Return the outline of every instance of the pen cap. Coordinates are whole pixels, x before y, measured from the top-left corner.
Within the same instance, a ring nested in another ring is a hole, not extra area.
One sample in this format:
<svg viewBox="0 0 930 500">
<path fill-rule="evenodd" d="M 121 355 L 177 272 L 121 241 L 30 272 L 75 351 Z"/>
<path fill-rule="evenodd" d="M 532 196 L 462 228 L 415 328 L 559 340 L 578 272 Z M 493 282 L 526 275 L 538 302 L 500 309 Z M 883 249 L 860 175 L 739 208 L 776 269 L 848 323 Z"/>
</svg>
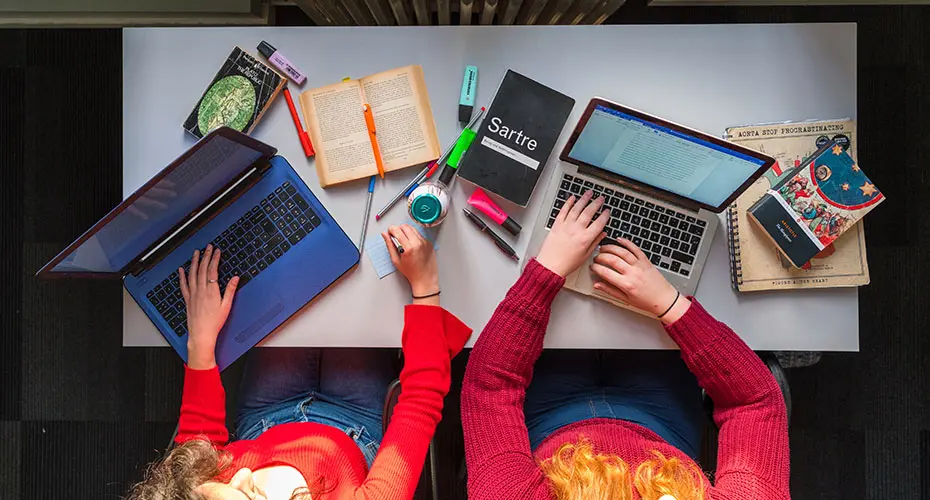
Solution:
<svg viewBox="0 0 930 500">
<path fill-rule="evenodd" d="M 271 57 L 276 51 L 275 47 L 274 47 L 265 41 L 261 41 L 257 48 L 258 52 L 267 59 L 270 59 Z"/>
</svg>

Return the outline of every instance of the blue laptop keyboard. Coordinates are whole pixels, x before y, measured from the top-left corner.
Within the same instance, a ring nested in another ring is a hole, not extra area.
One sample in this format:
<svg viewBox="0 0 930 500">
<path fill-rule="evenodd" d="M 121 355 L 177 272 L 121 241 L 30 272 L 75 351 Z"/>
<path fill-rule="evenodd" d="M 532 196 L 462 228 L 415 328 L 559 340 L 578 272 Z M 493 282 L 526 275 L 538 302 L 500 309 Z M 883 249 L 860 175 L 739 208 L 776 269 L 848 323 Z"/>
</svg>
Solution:
<svg viewBox="0 0 930 500">
<path fill-rule="evenodd" d="M 321 224 L 321 220 L 290 182 L 285 182 L 263 200 L 212 240 L 214 246 L 222 251 L 218 283 L 222 291 L 233 276 L 240 276 L 239 289 L 243 287 Z M 178 273 L 172 273 L 145 295 L 179 337 L 187 333 L 186 310 L 180 290 Z M 189 272 L 191 261 L 183 263 L 185 272 Z"/>
</svg>

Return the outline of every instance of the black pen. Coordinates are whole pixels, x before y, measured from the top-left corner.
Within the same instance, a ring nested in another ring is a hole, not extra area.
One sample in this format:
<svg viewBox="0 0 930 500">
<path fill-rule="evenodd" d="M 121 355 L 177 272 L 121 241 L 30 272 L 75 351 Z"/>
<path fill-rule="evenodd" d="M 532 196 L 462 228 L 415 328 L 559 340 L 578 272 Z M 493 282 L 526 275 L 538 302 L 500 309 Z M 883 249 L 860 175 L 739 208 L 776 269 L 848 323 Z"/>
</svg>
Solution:
<svg viewBox="0 0 930 500">
<path fill-rule="evenodd" d="M 491 230 L 477 215 L 463 207 L 463 211 L 469 220 L 482 232 L 490 237 L 496 246 L 510 258 L 515 261 L 519 262 L 519 259 L 514 250 L 498 235 Z"/>
</svg>

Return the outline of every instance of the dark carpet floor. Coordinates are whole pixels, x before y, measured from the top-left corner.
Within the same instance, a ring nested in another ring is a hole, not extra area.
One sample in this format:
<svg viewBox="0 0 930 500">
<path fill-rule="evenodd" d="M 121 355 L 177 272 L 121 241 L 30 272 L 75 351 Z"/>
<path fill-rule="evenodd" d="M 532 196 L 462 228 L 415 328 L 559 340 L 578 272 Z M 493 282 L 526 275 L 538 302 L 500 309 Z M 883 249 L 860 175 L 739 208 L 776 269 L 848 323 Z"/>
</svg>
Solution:
<svg viewBox="0 0 930 500">
<path fill-rule="evenodd" d="M 170 349 L 122 348 L 120 283 L 97 281 L 40 282 L 32 276 L 39 267 L 116 204 L 121 198 L 121 42 L 119 30 L 10 30 L 0 32 L 0 256 L 0 291 L 0 499 L 119 498 L 164 448 L 176 423 L 183 369 Z M 818 365 L 789 372 L 795 410 L 791 431 L 793 497 L 800 499 L 930 499 L 930 266 L 930 218 L 922 213 L 930 204 L 926 170 L 930 159 L 930 8 L 871 7 L 658 9 L 631 2 L 611 20 L 626 23 L 783 22 L 858 21 L 859 159 L 889 200 L 866 221 L 872 284 L 860 290 L 860 354 L 825 354 Z M 462 453 L 456 390 L 452 391 L 438 436 L 441 499 L 464 498 L 458 467 Z M 783 318 L 785 328 L 813 328 L 831 318 Z M 817 82 L 800 75 L 784 82 L 800 91 Z M 239 372 L 235 366 L 224 374 L 232 399 Z M 456 380 L 461 378 L 465 358 L 456 361 Z M 300 14 L 279 18 L 297 25 Z"/>
</svg>

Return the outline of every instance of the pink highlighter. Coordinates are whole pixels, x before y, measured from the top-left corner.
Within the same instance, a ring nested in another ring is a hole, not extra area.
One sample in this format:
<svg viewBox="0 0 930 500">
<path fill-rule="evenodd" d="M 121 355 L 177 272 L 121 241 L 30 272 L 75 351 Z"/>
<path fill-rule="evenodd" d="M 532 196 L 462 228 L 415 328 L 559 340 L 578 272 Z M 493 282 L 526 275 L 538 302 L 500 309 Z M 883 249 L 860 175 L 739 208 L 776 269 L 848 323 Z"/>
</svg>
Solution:
<svg viewBox="0 0 930 500">
<path fill-rule="evenodd" d="M 265 41 L 262 41 L 257 48 L 260 53 L 276 68 L 282 72 L 299 86 L 303 84 L 306 79 L 306 76 L 274 47 Z"/>
<path fill-rule="evenodd" d="M 509 217 L 507 213 L 491 200 L 484 191 L 478 188 L 473 193 L 467 201 L 467 203 L 483 213 L 510 233 L 515 236 L 519 234 L 522 228 L 516 221 Z"/>
</svg>

